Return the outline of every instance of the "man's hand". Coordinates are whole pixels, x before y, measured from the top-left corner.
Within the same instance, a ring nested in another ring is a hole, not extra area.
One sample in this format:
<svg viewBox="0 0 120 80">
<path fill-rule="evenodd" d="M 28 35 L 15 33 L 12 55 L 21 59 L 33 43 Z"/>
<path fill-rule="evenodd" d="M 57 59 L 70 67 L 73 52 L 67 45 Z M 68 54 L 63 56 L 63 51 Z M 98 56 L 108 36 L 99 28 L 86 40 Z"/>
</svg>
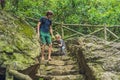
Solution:
<svg viewBox="0 0 120 80">
<path fill-rule="evenodd" d="M 52 40 L 55 40 L 55 36 L 53 34 L 52 36 Z"/>
</svg>

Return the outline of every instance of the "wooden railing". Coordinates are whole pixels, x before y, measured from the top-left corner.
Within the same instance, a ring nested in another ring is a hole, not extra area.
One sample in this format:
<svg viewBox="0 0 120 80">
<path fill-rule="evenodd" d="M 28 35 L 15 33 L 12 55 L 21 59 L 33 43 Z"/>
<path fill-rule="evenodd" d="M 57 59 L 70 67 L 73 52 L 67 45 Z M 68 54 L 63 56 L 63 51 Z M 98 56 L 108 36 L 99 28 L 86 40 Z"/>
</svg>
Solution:
<svg viewBox="0 0 120 80">
<path fill-rule="evenodd" d="M 120 39 L 120 34 L 118 34 L 120 31 L 120 25 L 115 25 L 111 26 L 107 25 L 96 25 L 82 24 L 64 24 L 63 22 L 61 23 L 53 23 L 56 24 L 58 27 L 58 24 L 61 30 L 61 32 L 58 32 L 61 34 L 62 38 L 67 39 L 73 37 L 77 36 L 75 35 L 79 36 L 77 35 L 82 36 L 94 35 L 99 37 L 100 35 L 101 37 L 100 38 L 110 41 L 115 41 Z M 85 28 L 85 30 L 88 29 L 94 29 L 89 32 L 85 34 L 84 33 L 83 31 L 82 33 L 83 28 Z M 74 32 L 70 35 L 68 31 L 68 34 L 70 36 L 67 36 L 67 32 L 66 34 L 64 33 L 68 30 Z M 97 33 L 99 33 L 99 35 L 95 35 Z M 104 35 L 101 36 L 102 33 Z M 79 30 L 82 29 L 81 31 Z M 65 37 L 66 35 L 67 37 Z M 64 30 L 65 29 L 67 30 Z M 110 39 L 111 38 L 113 39 Z"/>
<path fill-rule="evenodd" d="M 57 33 L 61 34 L 62 38 L 66 39 L 77 36 L 81 36 L 94 35 L 100 38 L 110 41 L 115 41 L 120 39 L 120 33 L 119 35 L 120 31 L 120 25 L 114 25 L 110 26 L 105 24 L 103 25 L 97 25 L 83 24 L 64 24 L 63 22 L 59 23 L 58 22 L 54 22 L 53 25 L 54 30 L 55 34 Z M 38 20 L 33 18 L 27 17 L 25 18 L 27 18 L 34 21 L 38 21 Z M 89 32 L 85 33 L 83 32 L 87 31 L 90 30 Z M 95 34 L 99 33 L 98 34 L 98 35 Z"/>
</svg>

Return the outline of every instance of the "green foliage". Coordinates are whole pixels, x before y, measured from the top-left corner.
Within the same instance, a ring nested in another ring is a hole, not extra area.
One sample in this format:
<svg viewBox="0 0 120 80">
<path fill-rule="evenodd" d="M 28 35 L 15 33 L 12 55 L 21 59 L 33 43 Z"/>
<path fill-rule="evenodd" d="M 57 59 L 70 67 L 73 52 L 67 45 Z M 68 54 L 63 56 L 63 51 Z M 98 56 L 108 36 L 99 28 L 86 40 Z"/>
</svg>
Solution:
<svg viewBox="0 0 120 80">
<path fill-rule="evenodd" d="M 7 4 L 6 9 L 9 10 L 10 10 L 16 13 L 16 15 L 26 17 L 24 16 L 32 17 L 38 19 L 39 19 L 40 16 L 44 16 L 46 11 L 49 10 L 53 10 L 53 11 L 55 15 L 53 20 L 57 22 L 72 23 L 78 23 L 99 24 L 105 24 L 105 23 L 110 25 L 119 24 L 120 18 L 119 20 L 120 14 L 120 1 L 118 0 L 86 0 L 46 0 L 48 1 L 42 0 L 21 0 L 17 2 L 13 2 L 17 0 L 10 0 L 6 2 L 8 3 Z M 32 25 L 36 25 L 34 24 L 32 23 Z M 17 12 L 16 10 L 17 8 Z M 15 4 L 16 3 L 18 4 Z"/>
<path fill-rule="evenodd" d="M 19 70 L 22 70 L 28 68 L 30 66 L 35 64 L 35 62 L 34 58 L 35 58 L 39 55 L 40 51 L 39 47 L 39 43 L 36 36 L 35 30 L 27 24 L 25 23 L 28 23 L 24 20 L 15 18 L 4 11 L 1 11 L 0 14 L 0 63 L 2 67 L 6 67 L 6 65 L 10 65 L 14 67 L 15 65 L 13 64 L 16 64 L 16 68 Z"/>
<path fill-rule="evenodd" d="M 48 10 L 52 10 L 54 13 L 53 22 L 60 22 L 72 24 L 83 24 L 100 25 L 105 25 L 103 24 L 110 25 L 120 25 L 120 0 L 20 0 L 17 2 L 12 2 L 16 0 L 8 0 L 6 4 L 7 4 L 5 9 L 12 12 L 16 15 L 25 20 L 29 22 L 29 24 L 36 28 L 37 25 L 37 21 L 31 20 L 25 17 L 30 17 L 34 19 L 39 20 L 39 19 L 41 16 L 45 16 L 46 11 Z M 98 29 L 85 28 L 79 27 L 75 28 L 73 25 L 72 28 L 85 34 L 92 32 Z M 31 33 L 30 35 L 28 31 L 27 33 L 27 28 L 23 27 L 23 31 L 22 29 L 21 32 L 26 33 L 31 37 Z M 70 32 L 69 31 L 68 33 L 66 29 L 65 32 L 65 33 L 74 34 Z M 57 26 L 58 33 L 60 30 Z M 57 27 L 55 26 L 53 25 L 53 28 Z M 118 34 L 119 34 L 119 32 L 115 32 Z M 102 36 L 102 34 L 99 35 Z M 16 3 L 18 4 L 13 4 Z M 22 24 L 21 26 L 23 26 Z"/>
</svg>

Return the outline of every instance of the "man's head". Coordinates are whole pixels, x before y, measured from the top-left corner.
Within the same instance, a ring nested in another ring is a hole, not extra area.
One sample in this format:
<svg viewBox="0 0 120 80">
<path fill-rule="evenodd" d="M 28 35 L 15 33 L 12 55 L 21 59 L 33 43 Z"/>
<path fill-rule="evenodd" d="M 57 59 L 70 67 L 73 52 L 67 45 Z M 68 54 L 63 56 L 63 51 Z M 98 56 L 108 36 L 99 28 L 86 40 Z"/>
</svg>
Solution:
<svg viewBox="0 0 120 80">
<path fill-rule="evenodd" d="M 53 14 L 54 13 L 50 10 L 46 12 L 46 16 L 49 18 L 51 18 Z"/>
</svg>

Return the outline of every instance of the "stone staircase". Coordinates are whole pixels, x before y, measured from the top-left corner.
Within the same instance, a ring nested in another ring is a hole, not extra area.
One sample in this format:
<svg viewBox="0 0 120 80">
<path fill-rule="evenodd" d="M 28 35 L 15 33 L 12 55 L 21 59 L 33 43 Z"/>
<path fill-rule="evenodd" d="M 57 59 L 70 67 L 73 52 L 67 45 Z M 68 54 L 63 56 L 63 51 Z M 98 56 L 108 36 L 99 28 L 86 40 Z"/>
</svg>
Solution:
<svg viewBox="0 0 120 80">
<path fill-rule="evenodd" d="M 41 61 L 39 72 L 39 75 L 36 75 L 40 78 L 44 78 L 42 79 L 40 80 L 83 80 L 83 76 L 79 74 L 79 69 L 76 63 L 76 61 L 75 61 L 69 56 L 53 55 L 52 53 L 52 60 L 50 61 L 47 60 Z"/>
</svg>

